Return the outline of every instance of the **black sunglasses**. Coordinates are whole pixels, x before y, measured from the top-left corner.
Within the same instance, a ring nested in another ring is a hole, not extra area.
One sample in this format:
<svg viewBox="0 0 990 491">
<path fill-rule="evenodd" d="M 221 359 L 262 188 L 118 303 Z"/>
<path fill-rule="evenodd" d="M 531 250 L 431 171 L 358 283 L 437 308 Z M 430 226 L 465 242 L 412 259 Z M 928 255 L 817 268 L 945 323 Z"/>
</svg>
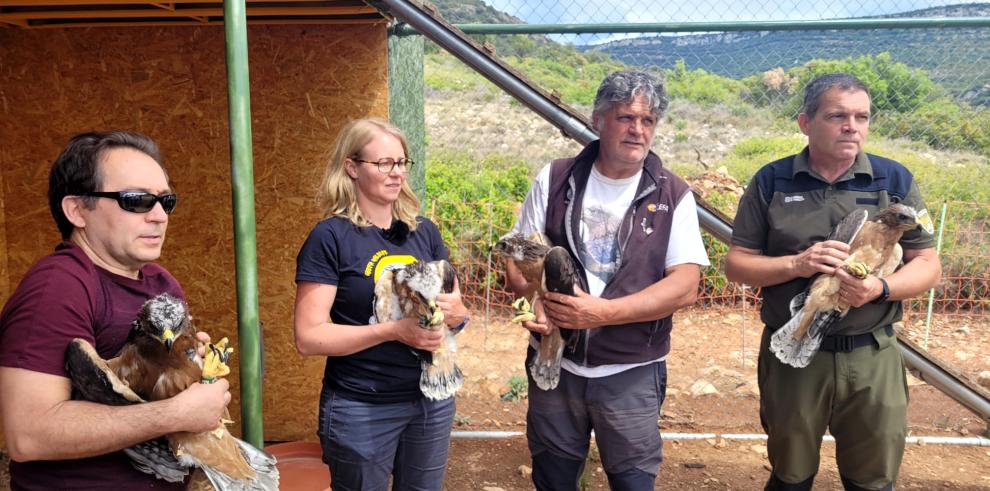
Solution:
<svg viewBox="0 0 990 491">
<path fill-rule="evenodd" d="M 125 211 L 137 213 L 146 213 L 152 210 L 156 203 L 160 203 L 166 214 L 170 214 L 174 210 L 177 203 L 177 196 L 171 193 L 159 195 L 155 195 L 151 193 L 130 191 L 119 191 L 117 192 L 96 192 L 80 193 L 79 196 L 108 198 L 116 200 L 117 204 Z"/>
</svg>

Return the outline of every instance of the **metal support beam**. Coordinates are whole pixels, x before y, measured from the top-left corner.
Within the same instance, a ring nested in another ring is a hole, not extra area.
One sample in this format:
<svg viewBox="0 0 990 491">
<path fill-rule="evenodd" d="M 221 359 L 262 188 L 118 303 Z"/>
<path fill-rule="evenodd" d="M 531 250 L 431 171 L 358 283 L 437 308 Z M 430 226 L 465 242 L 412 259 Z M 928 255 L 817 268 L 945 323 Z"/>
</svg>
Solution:
<svg viewBox="0 0 990 491">
<path fill-rule="evenodd" d="M 248 65 L 245 0 L 224 0 L 224 9 L 230 138 L 231 174 L 235 244 L 236 281 L 239 342 L 239 362 L 242 432 L 243 439 L 258 448 L 264 448 L 261 384 L 261 336 L 259 318 L 255 209 L 254 203 L 253 153 L 250 114 L 250 93 Z"/>
<path fill-rule="evenodd" d="M 577 34 L 614 33 L 670 33 L 782 31 L 835 30 L 912 29 L 977 28 L 990 27 L 990 18 L 978 17 L 954 17 L 950 18 L 869 18 L 825 20 L 754 21 L 726 22 L 679 22 L 657 23 L 600 23 L 578 24 L 456 24 L 453 26 L 468 34 L 476 35 L 489 34 Z M 400 34 L 414 34 L 416 30 L 409 26 L 403 26 Z"/>
<path fill-rule="evenodd" d="M 425 168 L 426 158 L 424 100 L 424 79 L 423 58 L 425 41 L 422 36 L 399 36 L 394 34 L 394 29 L 388 29 L 388 64 L 389 116 L 391 122 L 401 129 L 406 136 L 409 147 L 409 157 L 418 164 L 410 169 L 409 178 L 410 184 L 421 203 L 425 206 Z"/>
<path fill-rule="evenodd" d="M 558 98 L 538 89 L 509 67 L 496 61 L 479 46 L 462 33 L 452 30 L 453 26 L 442 22 L 406 1 L 398 0 L 375 0 L 368 3 L 383 6 L 385 10 L 393 14 L 442 47 L 561 130 L 564 134 L 584 144 L 599 139 L 586 118 L 561 104 Z M 698 206 L 700 224 L 716 238 L 727 243 L 731 237 L 731 225 L 723 218 L 702 206 Z"/>
</svg>

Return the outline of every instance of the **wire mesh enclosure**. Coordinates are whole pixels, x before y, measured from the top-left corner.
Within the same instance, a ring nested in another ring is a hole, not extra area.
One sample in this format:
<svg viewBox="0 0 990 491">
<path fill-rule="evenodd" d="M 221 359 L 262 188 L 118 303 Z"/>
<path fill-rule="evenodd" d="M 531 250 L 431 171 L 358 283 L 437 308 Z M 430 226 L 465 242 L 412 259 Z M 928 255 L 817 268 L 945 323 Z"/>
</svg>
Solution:
<svg viewBox="0 0 990 491">
<path fill-rule="evenodd" d="M 935 2 L 798 2 L 654 1 L 498 0 L 471 2 L 435 1 L 443 18 L 471 33 L 500 26 L 503 33 L 521 28 L 553 34 L 479 34 L 475 36 L 521 73 L 587 114 L 601 78 L 619 68 L 638 68 L 664 76 L 671 103 L 658 131 L 653 150 L 703 197 L 731 218 L 743 188 L 760 165 L 800 150 L 806 144 L 795 123 L 806 83 L 819 74 L 836 71 L 852 72 L 870 86 L 873 117 L 867 151 L 898 159 L 913 171 L 943 239 L 940 245 L 945 274 L 932 296 L 907 302 L 910 312 L 987 316 L 989 263 L 979 251 L 986 250 L 990 195 L 977 184 L 990 156 L 990 72 L 990 4 Z M 463 286 L 474 307 L 507 314 L 510 299 L 488 249 L 511 225 L 533 175 L 552 159 L 574 155 L 581 147 L 442 50 L 428 45 L 426 63 L 429 209 L 444 231 L 465 279 Z M 699 304 L 752 309 L 758 298 L 753 290 L 726 281 L 721 271 L 727 246 L 704 234 L 712 266 L 704 272 Z"/>
</svg>

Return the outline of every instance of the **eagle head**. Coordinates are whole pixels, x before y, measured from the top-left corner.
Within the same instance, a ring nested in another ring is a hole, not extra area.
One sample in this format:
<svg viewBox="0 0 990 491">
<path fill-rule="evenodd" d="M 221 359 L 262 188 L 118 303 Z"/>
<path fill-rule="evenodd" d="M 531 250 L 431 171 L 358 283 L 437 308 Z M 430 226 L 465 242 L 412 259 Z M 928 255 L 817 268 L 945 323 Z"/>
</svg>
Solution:
<svg viewBox="0 0 990 491">
<path fill-rule="evenodd" d="M 536 232 L 528 238 L 521 234 L 513 234 L 502 238 L 494 246 L 493 251 L 497 254 L 517 262 L 531 261 L 543 258 L 549 249 L 548 242 L 542 233 Z"/>
<path fill-rule="evenodd" d="M 424 325 L 432 325 L 437 324 L 436 320 L 439 310 L 436 304 L 436 297 L 441 293 L 447 293 L 452 292 L 455 272 L 450 263 L 444 260 L 428 262 L 417 261 L 395 272 L 394 281 L 396 285 L 395 290 L 400 298 L 400 303 L 412 302 L 414 308 L 403 307 L 403 311 L 408 312 L 415 310 Z"/>
<path fill-rule="evenodd" d="M 902 231 L 907 231 L 918 227 L 917 217 L 917 213 L 915 209 L 902 203 L 894 203 L 880 212 L 875 216 L 874 220 L 892 229 L 896 229 Z"/>
<path fill-rule="evenodd" d="M 175 339 L 187 329 L 191 320 L 186 303 L 182 300 L 165 293 L 163 293 L 149 300 L 143 304 L 132 327 L 135 330 L 148 335 L 165 345 L 169 351 Z"/>
</svg>

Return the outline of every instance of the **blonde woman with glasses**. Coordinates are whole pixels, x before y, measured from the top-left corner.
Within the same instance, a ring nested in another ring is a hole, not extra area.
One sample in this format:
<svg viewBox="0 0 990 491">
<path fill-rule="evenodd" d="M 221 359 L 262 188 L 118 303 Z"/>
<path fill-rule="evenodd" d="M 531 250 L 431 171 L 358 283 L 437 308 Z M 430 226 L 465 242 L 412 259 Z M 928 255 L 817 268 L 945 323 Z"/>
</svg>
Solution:
<svg viewBox="0 0 990 491">
<path fill-rule="evenodd" d="M 407 180 L 408 172 L 415 163 L 409 158 L 406 139 L 398 128 L 380 119 L 360 119 L 349 123 L 340 131 L 316 198 L 326 218 L 317 223 L 300 250 L 297 260 L 294 331 L 297 350 L 305 356 L 327 356 L 320 401 L 318 431 L 326 461 L 330 467 L 333 490 L 386 490 L 390 477 L 396 490 L 442 490 L 452 424 L 455 411 L 453 397 L 435 402 L 424 397 L 420 390 L 421 358 L 440 346 L 443 333 L 420 328 L 417 319 L 378 322 L 373 313 L 374 284 L 382 273 L 419 261 L 448 259 L 448 252 L 434 223 L 417 214 L 420 206 Z M 444 314 L 444 322 L 454 330 L 463 327 L 468 317 L 456 284 L 452 293 L 439 295 L 436 302 Z"/>
</svg>

